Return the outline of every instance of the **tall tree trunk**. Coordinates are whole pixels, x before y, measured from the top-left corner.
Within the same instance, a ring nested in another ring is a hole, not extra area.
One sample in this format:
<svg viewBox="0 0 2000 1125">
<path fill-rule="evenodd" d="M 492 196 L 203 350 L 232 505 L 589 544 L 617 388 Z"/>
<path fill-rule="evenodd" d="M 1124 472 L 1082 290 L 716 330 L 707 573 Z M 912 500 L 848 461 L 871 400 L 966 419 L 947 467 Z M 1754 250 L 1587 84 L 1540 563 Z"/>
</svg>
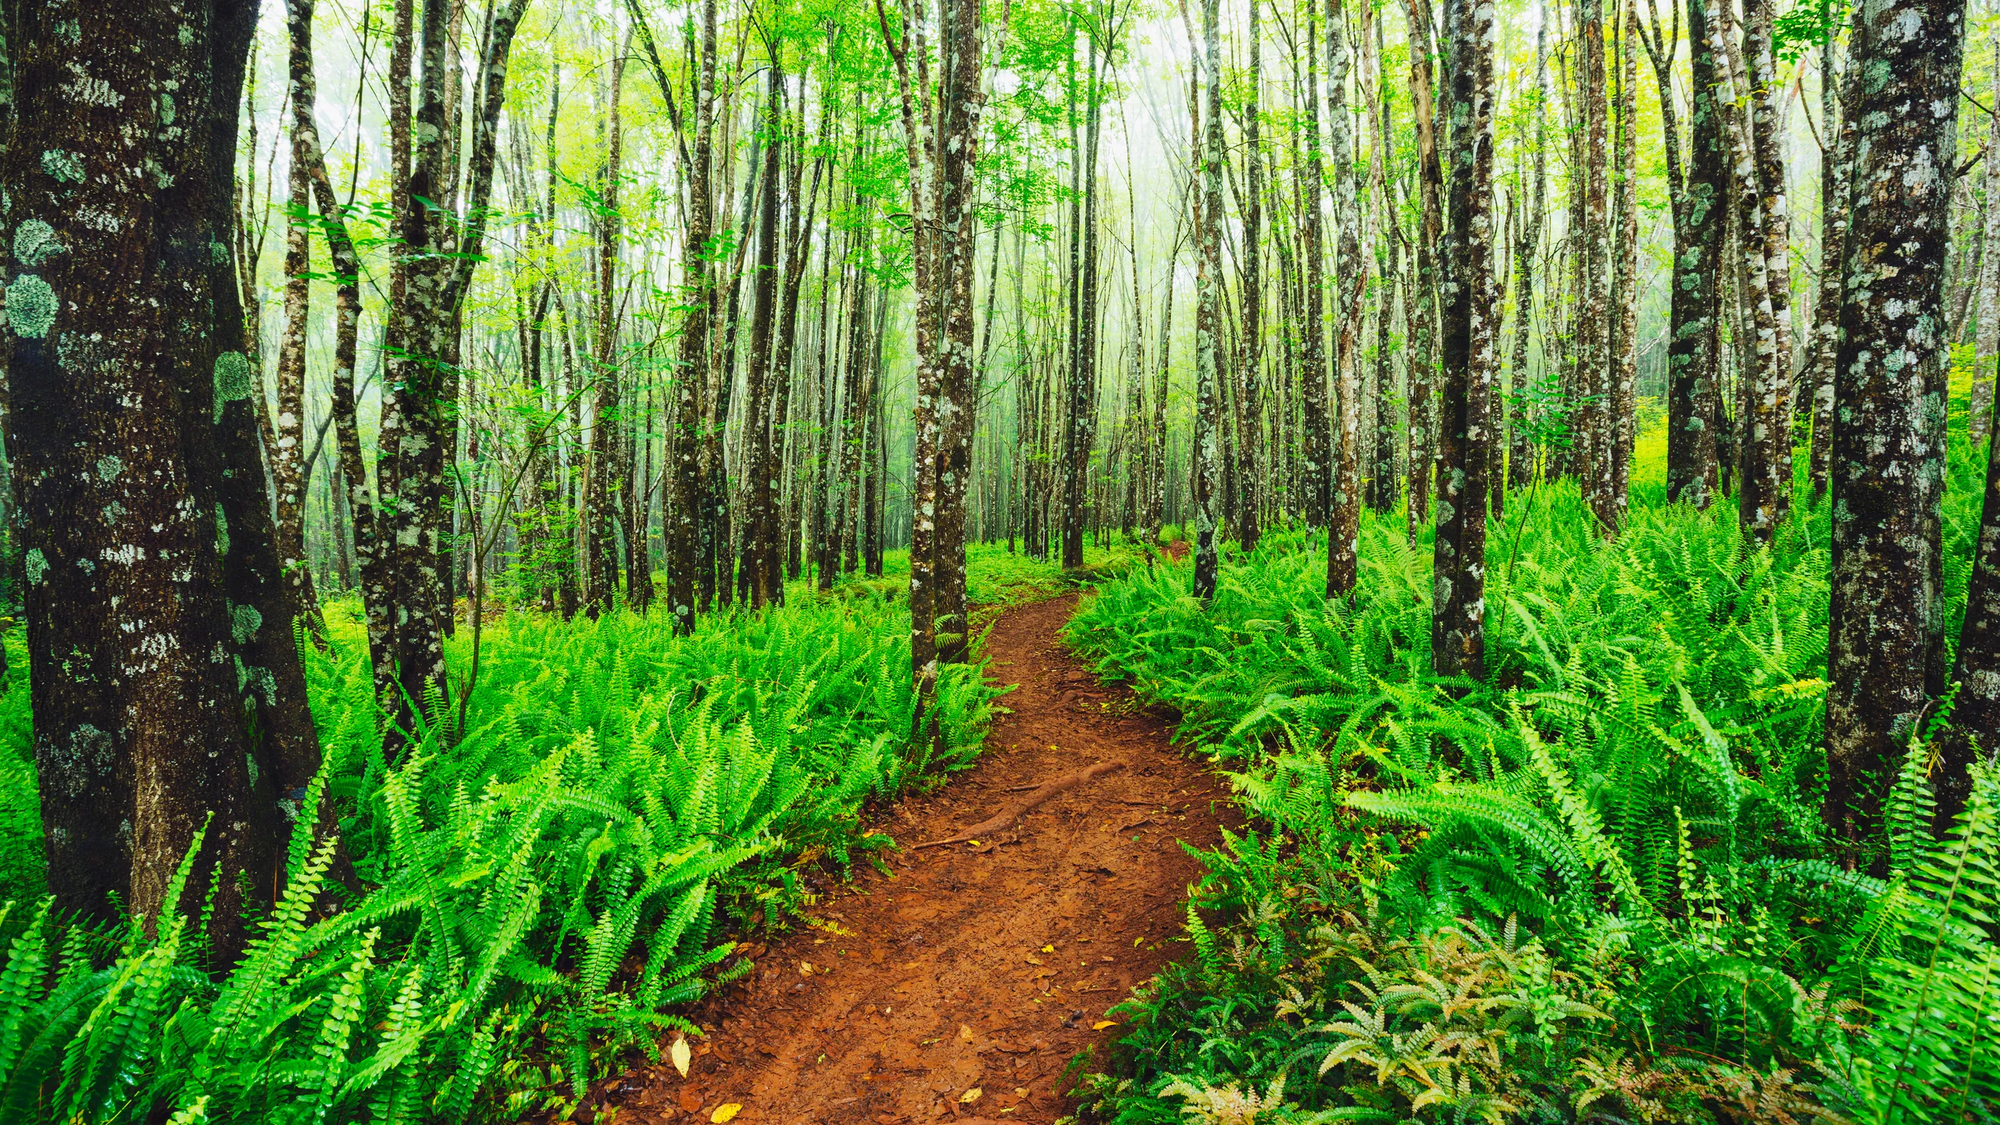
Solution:
<svg viewBox="0 0 2000 1125">
<path fill-rule="evenodd" d="M 609 64 L 609 91 L 599 133 L 605 153 L 599 168 L 599 203 L 592 220 L 595 230 L 592 372 L 595 386 L 590 443 L 585 466 L 583 512 L 586 550 L 584 611 L 593 618 L 612 609 L 618 582 L 617 520 L 613 513 L 627 485 L 620 435 L 624 425 L 620 363 L 617 353 L 617 270 L 619 263 L 620 218 L 618 208 L 622 136 L 620 110 L 624 54 L 620 52 Z"/>
<path fill-rule="evenodd" d="M 1435 536 L 1432 643 L 1434 672 L 1446 676 L 1484 677 L 1485 500 L 1491 443 L 1488 416 L 1499 305 L 1492 291 L 1491 183 L 1493 135 L 1492 76 L 1495 14 L 1492 0 L 1447 0 L 1453 7 L 1449 118 L 1452 122 L 1451 228 L 1442 320 L 1442 418 L 1438 482 L 1438 522 Z"/>
<path fill-rule="evenodd" d="M 1336 390 L 1335 425 L 1337 446 L 1333 471 L 1326 594 L 1329 598 L 1348 594 L 1358 579 L 1358 535 L 1360 506 L 1361 388 L 1358 347 L 1365 314 L 1366 269 L 1360 240 L 1360 210 L 1355 179 L 1351 115 L 1347 108 L 1348 51 L 1345 42 L 1345 0 L 1329 0 L 1327 35 L 1329 67 L 1330 158 L 1334 164 L 1333 215 L 1338 231 L 1335 271 L 1336 336 L 1334 365 Z"/>
<path fill-rule="evenodd" d="M 785 380 L 785 373 L 773 366 L 774 327 L 777 316 L 780 179 L 783 117 L 784 73 L 775 58 L 768 66 L 763 179 L 757 231 L 758 247 L 754 281 L 754 303 L 744 422 L 749 499 L 739 572 L 742 600 L 757 609 L 779 598 L 783 580 L 777 570 L 775 545 L 779 472 L 777 420 L 772 413 L 774 383 Z"/>
<path fill-rule="evenodd" d="M 671 425 L 672 503 L 664 534 L 668 606 L 678 631 L 685 634 L 693 629 L 697 593 L 697 519 L 702 497 L 700 466 L 704 379 L 709 353 L 710 320 L 713 303 L 709 260 L 713 218 L 712 170 L 717 51 L 717 0 L 702 0 L 694 130 L 696 139 L 689 165 L 686 230 L 682 252 L 687 311 L 679 341 Z"/>
<path fill-rule="evenodd" d="M 1766 454 L 1761 466 L 1767 477 L 1774 523 L 1782 522 L 1788 513 L 1793 477 L 1791 427 L 1793 393 L 1794 335 L 1791 296 L 1789 194 L 1783 157 L 1783 126 L 1777 103 L 1773 0 L 1746 0 L 1743 47 L 1756 177 L 1759 192 L 1769 299 L 1772 311 L 1774 360 L 1767 374 L 1771 381 L 1759 401 L 1758 413 L 1770 416 L 1769 431 L 1762 439 Z"/>
<path fill-rule="evenodd" d="M 1548 16 L 1544 5 L 1537 33 L 1535 84 L 1531 102 L 1535 115 L 1535 136 L 1529 208 L 1516 234 L 1514 246 L 1515 263 L 1516 319 L 1511 369 L 1514 422 L 1509 434 L 1507 474 L 1514 485 L 1533 479 L 1535 473 L 1533 431 L 1537 405 L 1530 373 L 1530 346 L 1534 315 L 1535 256 L 1545 219 L 1546 195 L 1547 96 L 1547 42 Z M 1501 477 L 1497 447 L 1492 468 L 1496 478 Z M 1675 165 L 1675 158 L 1670 151 L 1669 164 Z M 1671 105 L 1665 112 L 1671 121 Z M 1500 503 L 1495 505 L 1496 515 L 1501 511 Z"/>
<path fill-rule="evenodd" d="M 1205 103 L 1201 128 L 1196 130 L 1198 148 L 1196 164 L 1200 171 L 1195 369 L 1197 394 L 1192 453 L 1192 494 L 1196 534 L 1192 595 L 1205 602 L 1213 596 L 1218 581 L 1217 532 L 1217 494 L 1220 477 L 1219 449 L 1221 410 L 1219 378 L 1222 193 L 1223 131 L 1222 126 L 1221 59 L 1218 0 L 1202 0 Z"/>
<path fill-rule="evenodd" d="M 15 235 L 6 342 L 17 487 L 23 516 L 30 685 L 50 887 L 62 909 L 105 920 L 114 893 L 132 916 L 150 923 L 167 911 L 208 918 L 216 965 L 229 965 L 242 946 L 246 913 L 266 908 L 279 873 L 282 786 L 319 765 L 289 623 L 296 609 L 281 578 L 252 402 L 258 380 L 242 351 L 242 312 L 229 247 L 235 241 L 233 181 L 242 82 L 255 9 L 146 3 L 74 9 L 75 39 L 26 12 L 7 29 L 18 102 L 0 169 Z M 199 836 L 203 842 L 181 902 L 164 901 L 177 867 Z M 77 72 L 108 91 L 102 99 L 71 98 Z M 104 224 L 77 222 L 79 213 L 109 217 Z"/>
<path fill-rule="evenodd" d="M 1237 534 L 1242 551 L 1253 551 L 1260 536 L 1260 509 L 1265 463 L 1262 457 L 1260 388 L 1263 345 L 1262 311 L 1263 297 L 1261 269 L 1264 239 L 1262 204 L 1264 177 L 1260 143 L 1259 98 L 1262 75 L 1260 0 L 1249 0 L 1249 16 L 1246 36 L 1250 63 L 1248 99 L 1244 109 L 1242 139 L 1245 154 L 1246 184 L 1243 199 L 1240 296 L 1242 312 L 1241 344 L 1235 379 L 1241 436 L 1235 461 L 1241 483 L 1237 517 Z"/>
<path fill-rule="evenodd" d="M 1607 298 L 1610 284 L 1611 244 L 1607 212 L 1609 164 L 1607 143 L 1606 56 L 1602 0 L 1581 0 L 1582 66 L 1578 75 L 1582 86 L 1583 136 L 1582 288 L 1577 326 L 1581 394 L 1578 467 L 1585 498 L 1602 531 L 1618 527 L 1618 513 L 1610 490 L 1612 366 Z"/>
<path fill-rule="evenodd" d="M 1843 303 L 1843 269 L 1849 200 L 1848 182 L 1851 169 L 1855 131 L 1848 109 L 1856 97 L 1853 71 L 1837 74 L 1835 62 L 1837 35 L 1833 25 L 1830 0 L 1820 0 L 1824 37 L 1821 55 L 1822 108 L 1821 163 L 1822 226 L 1820 236 L 1821 271 L 1814 309 L 1814 352 L 1810 382 L 1812 393 L 1812 434 L 1809 469 L 1814 498 L 1822 497 L 1828 487 L 1833 426 L 1835 365 L 1839 344 L 1840 309 Z M 2000 175 L 1994 162 L 2000 160 L 2000 152 L 1989 149 L 1988 176 Z"/>
<path fill-rule="evenodd" d="M 1386 512 L 1396 505 L 1400 492 L 1396 469 L 1395 381 L 1393 362 L 1400 261 L 1400 229 L 1395 216 L 1394 183 L 1389 166 L 1393 151 L 1390 87 L 1380 72 L 1384 31 L 1381 22 L 1370 16 L 1368 22 L 1373 24 L 1372 50 L 1367 56 L 1367 80 L 1375 95 L 1375 128 L 1370 180 L 1374 211 L 1371 226 L 1382 257 L 1382 279 L 1378 292 L 1375 370 L 1371 397 L 1375 404 L 1374 447 L 1370 477 L 1370 507 Z"/>
<path fill-rule="evenodd" d="M 1850 70 L 1867 75 L 1849 112 L 1857 128 L 1836 382 L 1832 456 L 1831 609 L 1826 737 L 1829 777 L 1824 814 L 1835 837 L 1845 842 L 1850 862 L 1864 860 L 1880 826 L 1883 796 L 1927 703 L 1926 673 L 1937 601 L 1930 579 L 1939 545 L 1935 515 L 1944 454 L 1931 419 L 1937 367 L 1945 355 L 1943 299 L 1964 23 L 1964 0 L 1894 0 L 1863 9 L 1851 48 Z M 1937 113 L 1908 111 L 1912 105 L 1939 107 Z"/>
<path fill-rule="evenodd" d="M 1636 63 L 1632 40 L 1638 26 L 1634 0 L 1622 0 L 1619 11 L 1616 160 L 1614 212 L 1617 218 L 1612 240 L 1611 379 L 1608 389 L 1607 484 L 1612 525 L 1622 527 L 1628 506 L 1630 476 L 1636 433 L 1636 395 L 1638 348 L 1638 253 Z"/>
<path fill-rule="evenodd" d="M 1717 87 L 1719 76 L 1711 25 L 1718 19 L 1710 10 L 1715 0 L 1686 0 L 1691 64 L 1690 153 L 1672 291 L 1669 354 L 1668 497 L 1704 509 L 1715 499 L 1718 483 L 1717 419 L 1720 370 L 1718 327 L 1720 308 L 1718 281 L 1727 207 L 1726 141 Z"/>
<path fill-rule="evenodd" d="M 1975 444 L 1990 435 L 1994 398 L 1995 367 L 2000 364 L 2000 103 L 1995 103 L 1989 126 L 1984 165 L 1985 213 L 1984 246 L 1988 249 L 1981 254 L 1977 288 L 1979 303 L 1967 430 Z M 1992 92 L 2000 96 L 2000 38 L 1992 45 L 1995 59 Z"/>
<path fill-rule="evenodd" d="M 934 250 L 943 276 L 939 428 L 935 494 L 937 521 L 932 564 L 935 598 L 937 659 L 942 663 L 964 663 L 970 656 L 966 596 L 966 502 L 979 393 L 974 350 L 977 198 L 976 166 L 985 93 L 981 73 L 985 31 L 981 18 L 981 0 L 946 0 L 943 16 L 938 218 L 943 243 Z M 1090 292 L 1095 294 L 1095 194 L 1091 201 Z M 1095 160 L 1097 130 L 1093 97 L 1090 160 Z M 1095 329 L 1090 336 L 1091 383 L 1095 384 Z"/>
<path fill-rule="evenodd" d="M 298 118 L 315 113 L 310 30 L 288 25 L 290 88 L 294 124 L 291 148 L 289 205 L 287 210 L 284 303 L 286 317 L 276 368 L 276 407 L 269 469 L 274 493 L 274 522 L 281 569 L 280 577 L 315 643 L 324 644 L 327 636 L 305 551 L 305 423 L 306 344 L 310 307 L 310 252 L 312 133 L 298 127 Z"/>
<path fill-rule="evenodd" d="M 1437 251 L 1443 236 L 1442 209 L 1443 180 L 1435 127 L 1438 107 L 1433 105 L 1434 75 L 1429 0 L 1406 0 L 1410 39 L 1410 85 L 1417 142 L 1419 218 L 1412 292 L 1406 299 L 1409 324 L 1410 356 L 1406 372 L 1410 401 L 1408 541 L 1415 544 L 1420 528 L 1429 523 L 1433 468 L 1436 462 L 1434 388 L 1437 382 L 1436 335 Z"/>
<path fill-rule="evenodd" d="M 1728 63 L 1733 88 L 1742 96 L 1724 110 L 1733 157 L 1733 203 L 1738 226 L 1739 274 L 1749 345 L 1741 378 L 1737 428 L 1739 435 L 1739 522 L 1746 534 L 1759 543 L 1768 543 L 1789 499 L 1789 396 L 1785 393 L 1783 371 L 1788 359 L 1779 352 L 1781 329 L 1772 283 L 1766 230 L 1770 220 L 1760 182 L 1754 121 L 1754 81 L 1749 75 L 1753 61 L 1745 57 L 1756 47 L 1753 30 L 1747 27 L 1742 52 L 1730 32 L 1729 5 L 1720 7 L 1723 18 L 1709 30 Z"/>
<path fill-rule="evenodd" d="M 1303 430 L 1301 505 L 1307 527 L 1322 527 L 1330 510 L 1330 417 L 1324 337 L 1325 327 L 1324 253 L 1321 215 L 1325 190 L 1319 112 L 1318 0 L 1304 0 L 1307 41 L 1306 83 L 1301 106 L 1305 124 L 1304 184 L 1300 191 L 1304 241 L 1304 298 L 1301 391 Z"/>
</svg>

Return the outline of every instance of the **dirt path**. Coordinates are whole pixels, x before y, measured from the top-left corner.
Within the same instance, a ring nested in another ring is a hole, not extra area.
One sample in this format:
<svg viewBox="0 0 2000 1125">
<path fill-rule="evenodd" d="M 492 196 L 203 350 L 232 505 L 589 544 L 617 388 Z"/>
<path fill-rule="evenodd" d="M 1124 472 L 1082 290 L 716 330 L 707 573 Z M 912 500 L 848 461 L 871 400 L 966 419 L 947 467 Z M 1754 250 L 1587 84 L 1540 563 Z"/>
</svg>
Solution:
<svg viewBox="0 0 2000 1125">
<path fill-rule="evenodd" d="M 1122 760 L 1126 766 L 1061 793 L 991 840 L 896 853 L 891 877 L 871 872 L 815 911 L 841 932 L 804 930 L 755 955 L 757 971 L 704 1003 L 693 1016 L 706 1030 L 685 1081 L 667 1064 L 629 1074 L 605 1091 L 619 1123 L 708 1121 L 723 1104 L 741 1104 L 737 1122 L 807 1123 L 1048 1122 L 1065 1112 L 1063 1070 L 1076 1053 L 1093 1044 L 1103 1058 L 1120 1031 L 1102 1024 L 1107 1011 L 1178 952 L 1185 889 L 1199 871 L 1178 841 L 1213 846 L 1221 823 L 1234 822 L 1226 787 L 1169 747 L 1166 723 L 1137 709 L 1130 693 L 1098 684 L 1056 639 L 1075 606 L 1071 597 L 1009 609 L 999 618 L 985 646 L 993 679 L 1021 686 L 999 702 L 1013 710 L 996 718 L 983 762 L 934 795 L 906 802 L 881 826 L 905 846 L 950 837 L 1021 800 L 1020 791 L 1099 761 Z"/>
</svg>

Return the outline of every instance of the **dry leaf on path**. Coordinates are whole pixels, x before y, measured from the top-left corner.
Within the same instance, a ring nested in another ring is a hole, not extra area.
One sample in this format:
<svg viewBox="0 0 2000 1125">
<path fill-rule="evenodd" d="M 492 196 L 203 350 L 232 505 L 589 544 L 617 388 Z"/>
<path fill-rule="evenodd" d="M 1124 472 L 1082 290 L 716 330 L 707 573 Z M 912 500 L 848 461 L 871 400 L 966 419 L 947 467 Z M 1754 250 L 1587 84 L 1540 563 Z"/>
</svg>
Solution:
<svg viewBox="0 0 2000 1125">
<path fill-rule="evenodd" d="M 688 1076 L 691 1062 L 691 1049 L 683 1036 L 677 1039 L 670 1050 L 670 1058 L 673 1065 L 680 1075 L 684 1078 Z"/>
<path fill-rule="evenodd" d="M 736 1117 L 743 1107 L 738 1103 L 725 1103 L 717 1108 L 710 1116 L 710 1121 L 715 1125 L 722 1125 Z"/>
<path fill-rule="evenodd" d="M 1118 1026 L 1116 1021 L 1108 1020 L 1101 1020 L 1093 1024 L 1093 1030 L 1103 1030 L 1107 1028 Z"/>
<path fill-rule="evenodd" d="M 980 1099 L 983 1095 L 983 1090 L 978 1087 L 968 1088 L 960 1097 L 958 1101 L 962 1104 L 970 1104 Z"/>
</svg>

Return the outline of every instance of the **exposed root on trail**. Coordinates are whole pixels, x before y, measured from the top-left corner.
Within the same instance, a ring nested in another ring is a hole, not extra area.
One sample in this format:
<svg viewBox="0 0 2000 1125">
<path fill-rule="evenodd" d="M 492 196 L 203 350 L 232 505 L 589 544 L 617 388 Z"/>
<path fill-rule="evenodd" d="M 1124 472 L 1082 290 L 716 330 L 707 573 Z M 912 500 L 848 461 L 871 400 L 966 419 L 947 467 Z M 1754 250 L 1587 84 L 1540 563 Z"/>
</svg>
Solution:
<svg viewBox="0 0 2000 1125">
<path fill-rule="evenodd" d="M 1111 760 L 1095 763 L 1080 770 L 1048 781 L 1034 788 L 1024 799 L 1005 811 L 952 837 L 916 844 L 912 850 L 969 842 L 1010 827 L 1024 814 L 1059 794 L 1104 774 L 1125 768 L 1124 761 Z"/>
</svg>

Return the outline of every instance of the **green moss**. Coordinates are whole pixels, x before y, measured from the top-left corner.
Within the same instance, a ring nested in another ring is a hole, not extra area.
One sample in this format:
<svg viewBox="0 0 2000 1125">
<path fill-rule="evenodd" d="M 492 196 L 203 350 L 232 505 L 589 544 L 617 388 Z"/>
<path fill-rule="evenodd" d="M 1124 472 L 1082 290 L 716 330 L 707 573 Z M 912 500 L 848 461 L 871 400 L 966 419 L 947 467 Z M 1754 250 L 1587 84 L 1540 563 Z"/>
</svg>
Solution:
<svg viewBox="0 0 2000 1125">
<path fill-rule="evenodd" d="M 48 569 L 48 564 L 45 556 L 39 548 L 31 548 L 24 554 L 24 568 L 27 581 L 30 586 L 39 585 L 44 579 Z"/>
<path fill-rule="evenodd" d="M 122 471 L 124 466 L 122 459 L 114 455 L 107 455 L 96 462 L 96 470 L 101 481 L 108 482 L 115 480 Z"/>
<path fill-rule="evenodd" d="M 216 532 L 215 543 L 218 556 L 225 556 L 229 553 L 231 543 L 226 516 L 222 506 L 219 502 L 214 509 Z"/>
<path fill-rule="evenodd" d="M 262 624 L 262 615 L 255 607 L 247 605 L 236 605 L 231 609 L 232 627 L 232 639 L 239 644 L 247 643 L 256 633 Z"/>
<path fill-rule="evenodd" d="M 52 327 L 58 310 L 58 300 L 52 288 L 37 276 L 31 274 L 21 276 L 7 288 L 7 313 L 10 324 L 18 336 L 33 339 L 45 338 Z"/>
<path fill-rule="evenodd" d="M 214 367 L 215 419 L 219 422 L 225 406 L 229 402 L 248 399 L 254 390 L 254 383 L 249 363 L 243 352 L 229 351 L 217 356 Z"/>
</svg>

